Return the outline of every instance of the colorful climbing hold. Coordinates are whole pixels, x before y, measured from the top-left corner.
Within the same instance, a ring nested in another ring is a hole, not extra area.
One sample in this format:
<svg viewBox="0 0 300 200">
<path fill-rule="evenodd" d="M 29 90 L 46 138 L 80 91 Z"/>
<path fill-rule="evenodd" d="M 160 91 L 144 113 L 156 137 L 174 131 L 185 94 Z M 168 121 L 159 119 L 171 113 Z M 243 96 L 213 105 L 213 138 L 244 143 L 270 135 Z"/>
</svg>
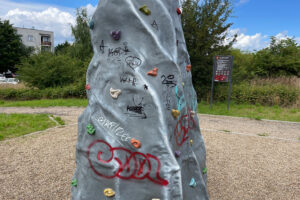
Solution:
<svg viewBox="0 0 300 200">
<path fill-rule="evenodd" d="M 107 197 L 113 197 L 115 195 L 115 191 L 114 190 L 110 188 L 106 188 L 104 191 L 104 195 Z"/>
<path fill-rule="evenodd" d="M 203 168 L 202 173 L 205 174 L 207 173 L 208 169 L 207 168 Z"/>
<path fill-rule="evenodd" d="M 116 89 L 110 88 L 110 96 L 111 94 L 112 98 L 117 99 L 120 94 L 121 94 L 121 90 L 120 89 Z"/>
<path fill-rule="evenodd" d="M 91 88 L 89 84 L 88 83 L 85 87 L 86 90 L 90 90 Z"/>
<path fill-rule="evenodd" d="M 90 29 L 94 29 L 94 21 L 92 21 L 94 20 L 90 21 L 89 26 Z"/>
<path fill-rule="evenodd" d="M 139 10 L 142 12 L 146 15 L 150 15 L 151 13 L 151 12 L 146 5 L 143 5 Z"/>
<path fill-rule="evenodd" d="M 186 67 L 186 71 L 189 72 L 191 71 L 192 65 L 187 65 Z"/>
<path fill-rule="evenodd" d="M 141 146 L 141 142 L 139 140 L 132 138 L 131 140 L 131 144 L 136 148 L 140 148 Z"/>
<path fill-rule="evenodd" d="M 172 109 L 172 112 L 171 110 L 173 117 L 176 119 L 179 115 L 180 117 L 180 111 L 178 110 Z"/>
<path fill-rule="evenodd" d="M 185 84 L 186 83 L 182 82 L 182 86 L 184 89 Z"/>
<path fill-rule="evenodd" d="M 193 144 L 193 140 L 191 138 L 190 143 L 191 147 Z"/>
<path fill-rule="evenodd" d="M 72 186 L 77 187 L 77 179 L 73 179 L 71 183 Z"/>
<path fill-rule="evenodd" d="M 197 185 L 197 184 L 194 178 L 192 178 L 189 184 L 190 187 L 196 187 Z"/>
<path fill-rule="evenodd" d="M 86 128 L 87 129 L 87 133 L 91 135 L 94 135 L 95 133 L 95 129 L 92 124 L 88 124 Z"/>
<path fill-rule="evenodd" d="M 158 68 L 154 68 L 154 69 L 149 71 L 147 74 L 151 76 L 157 76 L 157 74 Z"/>
<path fill-rule="evenodd" d="M 177 8 L 177 12 L 179 16 L 182 12 L 180 8 Z"/>
<path fill-rule="evenodd" d="M 110 33 L 113 39 L 118 40 L 120 39 L 121 35 L 121 31 L 113 31 Z"/>
<path fill-rule="evenodd" d="M 181 156 L 181 152 L 179 151 L 175 151 L 175 155 L 177 158 Z"/>
</svg>

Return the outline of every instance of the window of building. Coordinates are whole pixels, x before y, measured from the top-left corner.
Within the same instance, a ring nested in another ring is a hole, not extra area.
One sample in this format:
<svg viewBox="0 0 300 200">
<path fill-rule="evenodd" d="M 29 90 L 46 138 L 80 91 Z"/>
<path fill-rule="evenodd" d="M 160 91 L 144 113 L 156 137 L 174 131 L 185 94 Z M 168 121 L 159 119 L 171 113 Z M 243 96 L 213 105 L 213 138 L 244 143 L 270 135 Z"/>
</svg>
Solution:
<svg viewBox="0 0 300 200">
<path fill-rule="evenodd" d="M 34 42 L 34 36 L 32 35 L 28 35 L 28 41 L 33 42 Z"/>
<path fill-rule="evenodd" d="M 51 42 L 50 39 L 50 37 L 48 36 L 42 36 L 41 40 L 42 38 L 42 42 Z"/>
</svg>

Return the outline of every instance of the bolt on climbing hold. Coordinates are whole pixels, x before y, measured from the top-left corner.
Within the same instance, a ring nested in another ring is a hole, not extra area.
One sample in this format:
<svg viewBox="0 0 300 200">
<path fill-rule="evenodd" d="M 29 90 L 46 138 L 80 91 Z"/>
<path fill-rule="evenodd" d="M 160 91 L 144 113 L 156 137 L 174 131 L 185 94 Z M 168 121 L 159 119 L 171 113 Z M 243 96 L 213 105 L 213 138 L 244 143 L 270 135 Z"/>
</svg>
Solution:
<svg viewBox="0 0 300 200">
<path fill-rule="evenodd" d="M 121 90 L 120 89 L 116 89 L 110 88 L 110 96 L 111 94 L 112 98 L 117 99 L 120 94 L 121 94 Z"/>
<path fill-rule="evenodd" d="M 180 8 L 177 8 L 176 10 L 178 14 L 178 15 L 182 14 L 182 12 Z"/>
<path fill-rule="evenodd" d="M 136 148 L 140 148 L 141 146 L 141 142 L 139 140 L 132 138 L 131 140 L 131 144 Z"/>
<path fill-rule="evenodd" d="M 110 188 L 106 188 L 104 191 L 104 195 L 107 197 L 113 197 L 115 195 L 115 191 L 114 190 Z"/>
<path fill-rule="evenodd" d="M 202 173 L 205 174 L 207 173 L 208 169 L 207 168 L 203 168 Z"/>
<path fill-rule="evenodd" d="M 181 152 L 179 151 L 175 151 L 175 155 L 177 158 L 181 156 Z"/>
<path fill-rule="evenodd" d="M 150 15 L 151 13 L 151 12 L 146 5 L 144 5 L 140 8 L 138 9 L 146 15 Z"/>
<path fill-rule="evenodd" d="M 89 84 L 88 83 L 85 87 L 86 90 L 90 90 L 91 88 Z"/>
<path fill-rule="evenodd" d="M 190 143 L 191 147 L 193 144 L 193 140 L 191 138 Z"/>
<path fill-rule="evenodd" d="M 173 116 L 175 119 L 180 115 L 180 111 L 178 110 L 172 109 L 172 111 L 171 111 Z"/>
<path fill-rule="evenodd" d="M 86 128 L 87 129 L 87 133 L 91 135 L 94 135 L 95 133 L 95 129 L 92 124 L 88 124 Z"/>
<path fill-rule="evenodd" d="M 115 40 L 119 40 L 121 36 L 121 31 L 113 31 L 110 33 L 113 39 Z"/>
<path fill-rule="evenodd" d="M 90 29 L 94 29 L 94 24 L 95 26 L 93 19 L 91 22 L 90 20 L 89 27 Z"/>
<path fill-rule="evenodd" d="M 189 184 L 190 187 L 196 187 L 197 185 L 197 184 L 194 178 L 192 178 Z"/>
<path fill-rule="evenodd" d="M 191 71 L 192 65 L 187 65 L 186 67 L 186 71 L 189 72 Z"/>
<path fill-rule="evenodd" d="M 149 71 L 147 74 L 151 76 L 157 76 L 157 74 L 158 68 L 154 68 L 154 69 Z"/>
<path fill-rule="evenodd" d="M 71 183 L 72 186 L 77 187 L 77 179 L 73 179 Z"/>
</svg>

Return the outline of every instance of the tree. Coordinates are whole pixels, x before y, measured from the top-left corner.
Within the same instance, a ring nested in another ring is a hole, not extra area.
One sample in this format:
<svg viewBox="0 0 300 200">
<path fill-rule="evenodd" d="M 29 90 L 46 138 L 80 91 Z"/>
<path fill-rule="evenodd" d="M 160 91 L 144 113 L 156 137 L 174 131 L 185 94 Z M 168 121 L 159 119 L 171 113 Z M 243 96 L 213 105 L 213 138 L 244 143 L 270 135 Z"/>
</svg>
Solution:
<svg viewBox="0 0 300 200">
<path fill-rule="evenodd" d="M 59 44 L 55 47 L 55 54 L 66 54 L 69 50 L 71 46 L 71 44 L 67 41 L 63 42 L 65 43 Z"/>
<path fill-rule="evenodd" d="M 300 77 L 300 47 L 293 38 L 288 38 L 281 40 L 273 36 L 271 40 L 270 46 L 259 51 L 258 51 L 254 57 L 254 71 L 256 75 L 263 77 L 267 77 L 290 76 L 292 75 Z"/>
<path fill-rule="evenodd" d="M 12 24 L 10 24 L 8 20 L 1 21 L 1 18 L 0 20 L 0 73 L 5 72 L 8 70 L 15 72 L 16 70 L 15 66 L 20 63 L 22 57 L 26 57 L 29 56 L 32 51 L 32 49 L 28 48 L 25 47 L 22 42 L 21 37 L 22 36 L 18 35 L 16 29 L 13 28 Z"/>
<path fill-rule="evenodd" d="M 92 48 L 90 32 L 89 25 L 89 19 L 87 15 L 87 10 L 82 8 L 83 9 L 77 9 L 77 13 L 76 24 L 75 26 L 71 26 L 72 32 L 73 37 L 74 35 L 73 53 L 72 51 L 73 56 L 82 59 L 80 60 L 90 59 L 93 53 L 93 48 Z"/>
<path fill-rule="evenodd" d="M 213 63 L 213 55 L 222 54 L 226 52 L 236 40 L 237 35 L 235 35 L 230 38 L 228 33 L 229 29 L 233 24 L 227 22 L 231 16 L 233 8 L 232 5 L 231 0 L 186 0 L 183 4 L 182 24 L 186 40 L 188 50 L 191 57 L 191 61 L 193 66 L 192 70 L 193 78 L 193 83 L 198 93 L 201 96 L 207 95 L 210 87 Z"/>
</svg>

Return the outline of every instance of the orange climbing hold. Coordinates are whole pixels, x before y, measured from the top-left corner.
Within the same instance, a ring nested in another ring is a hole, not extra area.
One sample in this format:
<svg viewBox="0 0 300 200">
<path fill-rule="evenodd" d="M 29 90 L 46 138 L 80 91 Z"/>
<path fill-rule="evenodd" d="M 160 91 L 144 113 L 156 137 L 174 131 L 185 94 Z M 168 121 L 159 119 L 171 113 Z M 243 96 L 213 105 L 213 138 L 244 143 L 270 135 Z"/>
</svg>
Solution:
<svg viewBox="0 0 300 200">
<path fill-rule="evenodd" d="M 141 146 L 141 142 L 140 141 L 133 138 L 131 140 L 131 144 L 136 148 L 140 148 Z"/>
<path fill-rule="evenodd" d="M 191 71 L 192 65 L 187 65 L 186 67 L 186 71 L 189 72 Z"/>
<path fill-rule="evenodd" d="M 147 74 L 151 76 L 157 76 L 157 73 L 158 69 L 156 68 L 152 69 L 154 70 L 150 70 Z"/>
</svg>

